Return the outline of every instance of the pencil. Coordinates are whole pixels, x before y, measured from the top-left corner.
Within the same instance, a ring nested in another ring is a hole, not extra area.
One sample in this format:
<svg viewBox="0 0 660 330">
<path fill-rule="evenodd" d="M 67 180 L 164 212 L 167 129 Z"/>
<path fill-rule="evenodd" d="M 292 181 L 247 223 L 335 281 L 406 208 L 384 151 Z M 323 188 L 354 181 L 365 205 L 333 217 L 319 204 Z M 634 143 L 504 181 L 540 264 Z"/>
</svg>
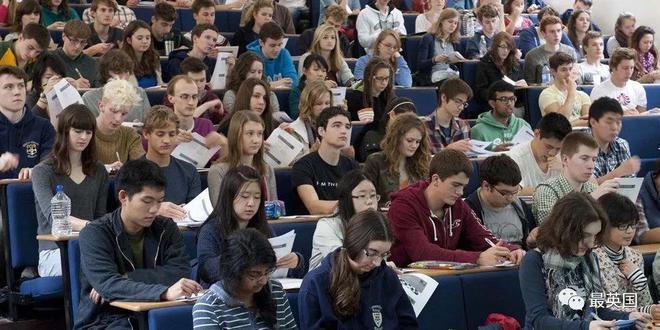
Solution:
<svg viewBox="0 0 660 330">
<path fill-rule="evenodd" d="M 81 73 L 78 68 L 75 68 L 75 70 L 79 76 L 79 78 L 83 78 L 83 77 Z"/>
<path fill-rule="evenodd" d="M 120 163 L 121 161 L 121 160 L 120 156 L 118 152 L 116 152 L 117 159 Z"/>
</svg>

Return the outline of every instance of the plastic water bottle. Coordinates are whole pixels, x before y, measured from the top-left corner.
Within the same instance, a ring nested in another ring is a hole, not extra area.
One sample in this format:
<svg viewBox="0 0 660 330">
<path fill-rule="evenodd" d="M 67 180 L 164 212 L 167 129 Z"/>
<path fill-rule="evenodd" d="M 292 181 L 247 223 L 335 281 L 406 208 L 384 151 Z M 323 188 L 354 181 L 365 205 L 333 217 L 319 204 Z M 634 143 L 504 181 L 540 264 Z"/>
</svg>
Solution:
<svg viewBox="0 0 660 330">
<path fill-rule="evenodd" d="M 545 85 L 550 84 L 552 81 L 552 77 L 550 71 L 550 70 L 547 64 L 544 64 L 542 70 L 541 74 L 542 78 L 542 83 Z"/>
<path fill-rule="evenodd" d="M 71 207 L 71 199 L 64 193 L 62 185 L 56 185 L 56 194 L 51 200 L 51 210 L 52 224 L 51 233 L 56 236 L 70 236 L 72 231 L 71 223 L 69 219 Z"/>
<path fill-rule="evenodd" d="M 479 55 L 480 57 L 484 57 L 486 54 L 488 50 L 487 45 L 487 43 L 484 35 L 482 35 L 480 39 L 479 46 Z"/>
</svg>

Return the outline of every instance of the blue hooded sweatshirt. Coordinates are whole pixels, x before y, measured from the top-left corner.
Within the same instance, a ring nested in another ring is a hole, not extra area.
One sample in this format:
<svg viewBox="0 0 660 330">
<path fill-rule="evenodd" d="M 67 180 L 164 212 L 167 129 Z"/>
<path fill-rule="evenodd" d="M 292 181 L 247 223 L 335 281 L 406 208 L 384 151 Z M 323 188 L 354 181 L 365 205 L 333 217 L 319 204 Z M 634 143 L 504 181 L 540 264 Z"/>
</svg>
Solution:
<svg viewBox="0 0 660 330">
<path fill-rule="evenodd" d="M 367 273 L 360 276 L 360 313 L 348 319 L 338 320 L 333 310 L 332 299 L 329 294 L 331 279 L 331 272 L 335 262 L 335 257 L 341 249 L 337 249 L 326 257 L 318 267 L 308 273 L 304 279 L 298 295 L 299 317 L 299 328 L 304 329 L 410 329 L 417 329 L 418 325 L 415 314 L 409 299 L 404 291 L 396 274 L 383 261 L 380 266 Z"/>
<path fill-rule="evenodd" d="M 264 62 L 264 80 L 269 81 L 275 81 L 275 75 L 280 74 L 282 78 L 290 78 L 292 81 L 292 85 L 291 89 L 297 88 L 299 81 L 298 74 L 293 63 L 293 60 L 289 52 L 286 48 L 282 48 L 277 57 L 273 59 L 266 58 L 262 51 L 258 40 L 256 40 L 247 45 L 247 50 L 252 51 L 259 55 Z"/>
<path fill-rule="evenodd" d="M 7 152 L 19 155 L 19 164 L 17 168 L 6 172 L 0 172 L 0 179 L 17 178 L 19 173 L 22 168 L 31 168 L 35 166 L 51 152 L 55 139 L 55 130 L 49 121 L 41 117 L 37 117 L 29 110 L 25 109 L 23 118 L 15 124 L 11 123 L 4 114 L 0 113 L 0 154 Z"/>
</svg>

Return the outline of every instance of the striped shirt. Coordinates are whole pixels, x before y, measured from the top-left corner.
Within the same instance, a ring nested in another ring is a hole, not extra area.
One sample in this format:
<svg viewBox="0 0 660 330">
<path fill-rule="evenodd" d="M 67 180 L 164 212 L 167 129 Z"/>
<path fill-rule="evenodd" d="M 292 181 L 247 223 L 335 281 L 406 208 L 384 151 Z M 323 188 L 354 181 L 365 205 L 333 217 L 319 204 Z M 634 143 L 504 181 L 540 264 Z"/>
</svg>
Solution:
<svg viewBox="0 0 660 330">
<path fill-rule="evenodd" d="M 633 286 L 634 290 L 639 292 L 647 289 L 647 285 L 648 285 L 646 276 L 640 268 L 637 268 L 627 276 L 627 278 Z M 618 266 L 624 259 L 626 259 L 625 251 L 622 247 L 619 251 L 615 251 L 611 249 L 606 245 L 602 245 L 604 251 L 609 258 Z"/>
<path fill-rule="evenodd" d="M 198 299 L 193 308 L 193 323 L 194 329 L 270 329 L 258 313 L 246 308 L 243 303 L 237 300 L 224 290 L 221 282 L 212 285 L 208 291 L 200 298 Z M 282 287 L 277 281 L 270 280 L 271 295 L 275 301 L 277 307 L 276 311 L 277 323 L 273 329 L 298 329 L 285 293 Z"/>
</svg>

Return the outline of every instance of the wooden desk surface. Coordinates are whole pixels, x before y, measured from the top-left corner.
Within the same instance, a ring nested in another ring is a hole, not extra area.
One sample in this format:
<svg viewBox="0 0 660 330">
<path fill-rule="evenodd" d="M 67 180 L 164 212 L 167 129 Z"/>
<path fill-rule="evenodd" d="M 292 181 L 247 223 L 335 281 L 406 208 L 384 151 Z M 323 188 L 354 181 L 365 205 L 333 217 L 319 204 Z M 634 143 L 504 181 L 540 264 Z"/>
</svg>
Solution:
<svg viewBox="0 0 660 330">
<path fill-rule="evenodd" d="M 273 220 L 268 220 L 269 225 L 281 224 L 300 223 L 311 222 L 315 222 L 322 218 L 326 217 L 330 217 L 330 215 L 302 215 L 298 216 L 286 216 L 279 219 Z"/>
<path fill-rule="evenodd" d="M 631 246 L 632 249 L 634 249 L 644 255 L 651 255 L 656 253 L 660 248 L 660 243 L 656 243 L 658 244 L 651 244 L 639 245 Z"/>
<path fill-rule="evenodd" d="M 37 240 L 49 241 L 53 241 L 55 242 L 60 241 L 64 241 L 75 240 L 79 238 L 79 232 L 71 232 L 73 233 L 69 236 L 55 236 L 51 234 L 43 235 L 37 235 Z"/>
<path fill-rule="evenodd" d="M 451 276 L 458 275 L 475 273 L 494 272 L 514 269 L 518 269 L 518 267 L 505 267 L 483 266 L 479 266 L 479 267 L 461 270 L 451 270 L 429 269 L 415 269 L 414 268 L 415 272 L 422 273 L 429 276 L 433 277 L 438 276 Z"/>
<path fill-rule="evenodd" d="M 178 300 L 176 301 L 148 302 L 115 301 L 109 303 L 111 304 L 109 305 L 119 308 L 135 312 L 145 312 L 154 309 L 169 307 L 179 306 L 189 304 L 194 304 L 194 301 L 184 300 Z"/>
</svg>

